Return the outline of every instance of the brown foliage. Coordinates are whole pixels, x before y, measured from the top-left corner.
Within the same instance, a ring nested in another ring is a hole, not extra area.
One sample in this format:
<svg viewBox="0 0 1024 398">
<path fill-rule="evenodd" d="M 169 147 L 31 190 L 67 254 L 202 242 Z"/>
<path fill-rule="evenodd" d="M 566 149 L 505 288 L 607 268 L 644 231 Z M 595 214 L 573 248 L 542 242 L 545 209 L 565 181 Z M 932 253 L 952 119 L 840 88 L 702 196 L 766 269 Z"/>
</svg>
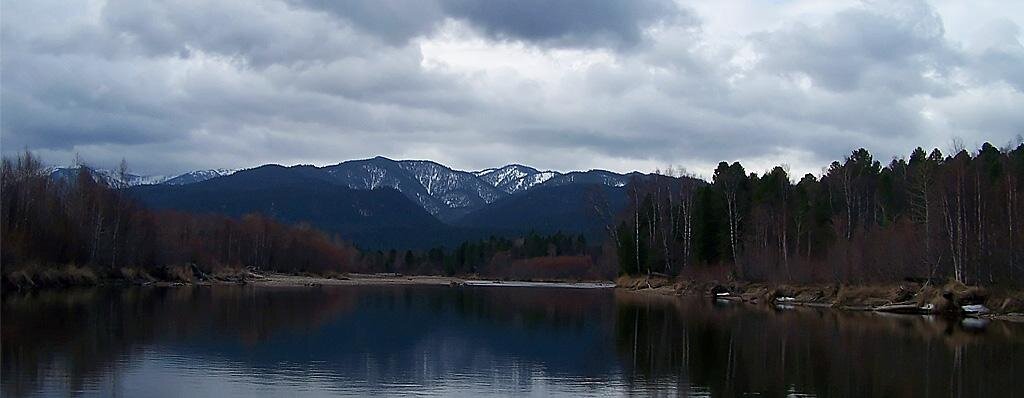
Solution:
<svg viewBox="0 0 1024 398">
<path fill-rule="evenodd" d="M 52 179 L 34 156 L 27 152 L 13 159 L 3 159 L 0 192 L 0 231 L 3 238 L 2 262 L 7 282 L 19 281 L 18 287 L 48 283 L 59 285 L 86 283 L 97 275 L 146 280 L 148 275 L 159 275 L 173 280 L 188 281 L 192 279 L 192 264 L 206 274 L 226 268 L 239 269 L 248 267 L 280 272 L 345 272 L 349 270 L 357 253 L 353 246 L 305 225 L 289 226 L 260 215 L 250 215 L 238 220 L 212 215 L 198 215 L 167 211 L 153 211 L 140 207 L 122 192 L 95 180 L 84 167 L 72 182 Z M 75 268 L 62 267 L 67 264 L 78 264 L 89 273 L 84 275 Z"/>
<path fill-rule="evenodd" d="M 514 260 L 510 260 L 507 253 L 499 253 L 492 258 L 491 262 L 482 274 L 484 276 L 518 280 L 554 280 L 603 279 L 601 275 L 596 275 L 594 264 L 590 256 L 581 255 L 575 256 L 560 256 L 538 257 Z"/>
</svg>

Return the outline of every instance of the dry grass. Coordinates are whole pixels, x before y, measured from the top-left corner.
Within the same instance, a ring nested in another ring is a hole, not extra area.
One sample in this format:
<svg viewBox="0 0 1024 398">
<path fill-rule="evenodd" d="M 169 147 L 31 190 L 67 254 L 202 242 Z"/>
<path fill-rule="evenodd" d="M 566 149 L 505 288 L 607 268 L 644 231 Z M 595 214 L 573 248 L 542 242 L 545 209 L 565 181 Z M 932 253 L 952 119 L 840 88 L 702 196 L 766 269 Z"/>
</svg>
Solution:
<svg viewBox="0 0 1024 398">
<path fill-rule="evenodd" d="M 669 278 L 658 276 L 644 276 L 646 275 L 634 276 L 623 275 L 618 277 L 615 281 L 616 286 L 621 288 L 636 289 L 658 288 L 673 285 L 673 281 Z"/>
<path fill-rule="evenodd" d="M 246 269 L 239 267 L 230 267 L 224 266 L 222 267 L 218 267 L 213 270 L 210 275 L 213 279 L 223 281 L 243 281 L 248 274 Z"/>
<path fill-rule="evenodd" d="M 155 282 L 157 278 L 155 278 L 143 269 L 131 267 L 123 267 L 116 270 L 115 277 L 116 277 L 129 282 L 136 283 L 146 283 Z"/>
<path fill-rule="evenodd" d="M 871 309 L 894 305 L 915 305 L 919 307 L 929 308 L 929 312 L 959 312 L 961 306 L 969 304 L 983 304 L 996 314 L 1024 313 L 1024 291 L 967 286 L 954 280 L 938 285 L 909 282 L 871 285 L 799 284 L 784 284 L 756 283 L 732 280 L 722 283 L 714 280 L 706 281 L 694 280 L 683 277 L 668 279 L 654 276 L 650 278 L 642 276 L 621 276 L 616 279 L 616 286 L 620 288 L 666 294 L 712 296 L 720 292 L 729 292 L 734 299 L 752 303 L 765 304 L 774 302 L 781 297 L 791 297 L 795 303 L 819 304 L 848 309 Z M 667 291 L 663 286 L 672 286 Z"/>
<path fill-rule="evenodd" d="M 883 286 L 855 286 L 845 285 L 840 287 L 835 298 L 834 305 L 838 306 L 855 307 L 867 306 L 867 307 L 884 305 L 892 302 L 887 298 L 890 294 L 890 288 Z"/>
<path fill-rule="evenodd" d="M 335 271 L 328 271 L 323 274 L 323 277 L 330 279 L 341 280 L 349 280 L 348 274 Z"/>
<path fill-rule="evenodd" d="M 92 269 L 70 265 L 51 267 L 36 265 L 32 265 L 10 273 L 4 277 L 5 283 L 19 289 L 23 288 L 44 287 L 59 287 L 93 285 L 98 283 L 100 279 Z"/>
<path fill-rule="evenodd" d="M 194 276 L 189 266 L 187 265 L 176 265 L 174 266 L 165 266 L 160 269 L 160 273 L 163 280 L 170 282 L 190 283 L 194 281 Z"/>
</svg>

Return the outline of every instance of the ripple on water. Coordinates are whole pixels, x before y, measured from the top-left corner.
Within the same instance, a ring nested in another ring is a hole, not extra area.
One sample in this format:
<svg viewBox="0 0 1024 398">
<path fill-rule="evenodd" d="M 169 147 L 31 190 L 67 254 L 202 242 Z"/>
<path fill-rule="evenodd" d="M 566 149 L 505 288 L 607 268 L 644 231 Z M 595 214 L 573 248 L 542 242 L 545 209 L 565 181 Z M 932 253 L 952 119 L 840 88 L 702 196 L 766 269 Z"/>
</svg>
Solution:
<svg viewBox="0 0 1024 398">
<path fill-rule="evenodd" d="M 740 305 L 716 306 L 709 302 L 648 297 L 605 289 L 572 289 L 525 287 L 338 286 L 313 289 L 158 289 L 102 290 L 65 300 L 3 300 L 1 391 L 3 396 L 144 396 L 149 397 L 206 396 L 229 397 L 272 396 L 470 396 L 493 395 L 548 396 L 683 395 L 694 396 L 764 395 L 768 396 L 865 395 L 910 396 L 1010 396 L 1021 393 L 1016 383 L 1024 368 L 1021 325 L 994 322 L 986 324 L 921 317 L 892 317 L 801 308 L 777 311 Z"/>
</svg>

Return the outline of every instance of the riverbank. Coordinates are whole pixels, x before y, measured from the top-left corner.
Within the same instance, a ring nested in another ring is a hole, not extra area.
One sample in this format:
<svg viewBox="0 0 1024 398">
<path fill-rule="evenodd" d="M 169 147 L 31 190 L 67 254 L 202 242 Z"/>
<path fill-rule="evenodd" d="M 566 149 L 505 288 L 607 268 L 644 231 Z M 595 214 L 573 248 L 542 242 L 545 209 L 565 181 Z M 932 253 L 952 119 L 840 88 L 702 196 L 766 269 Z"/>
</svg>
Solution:
<svg viewBox="0 0 1024 398">
<path fill-rule="evenodd" d="M 795 306 L 823 307 L 849 311 L 868 311 L 925 315 L 948 314 L 1024 322 L 1024 292 L 1004 289 L 992 289 L 976 286 L 968 286 L 952 281 L 939 286 L 913 282 L 867 285 L 825 284 L 777 284 L 734 281 L 730 282 L 679 280 L 655 276 L 624 276 L 616 279 L 616 286 L 620 289 L 643 294 L 653 294 L 673 296 L 701 296 L 719 300 L 780 307 Z"/>
<path fill-rule="evenodd" d="M 458 277 L 419 275 L 380 274 L 366 274 L 348 273 L 329 277 L 306 275 L 268 274 L 251 279 L 248 283 L 259 286 L 320 286 L 343 285 L 434 285 L 457 286 L 491 286 L 514 287 L 555 287 L 578 288 L 612 288 L 616 286 L 611 282 L 549 281 L 526 281 L 482 279 L 471 277 Z"/>
<path fill-rule="evenodd" d="M 161 267 L 147 272 L 131 268 L 121 268 L 100 273 L 90 268 L 66 265 L 59 267 L 44 267 L 26 268 L 3 274 L 3 290 L 28 290 L 100 285 L 137 285 L 170 286 L 195 285 L 203 286 L 216 285 L 246 285 L 282 287 L 349 285 L 422 285 L 477 286 L 552 287 L 585 288 L 612 288 L 616 286 L 610 281 L 552 280 L 497 280 L 484 278 L 473 275 L 467 276 L 405 275 L 393 273 L 363 274 L 357 273 L 301 274 L 290 274 L 260 271 L 251 269 L 220 269 L 214 272 L 207 273 L 194 266 Z"/>
<path fill-rule="evenodd" d="M 567 280 L 515 281 L 483 279 L 475 276 L 456 277 L 423 275 L 336 273 L 326 275 L 269 273 L 248 269 L 223 269 L 207 274 L 193 266 L 163 267 L 147 272 L 129 268 L 110 270 L 102 274 L 85 267 L 64 266 L 48 268 L 29 268 L 3 274 L 4 291 L 111 284 L 164 286 L 249 284 L 257 286 L 284 287 L 307 287 L 341 285 L 413 285 L 608 288 L 613 287 L 634 293 L 670 296 L 701 296 L 718 300 L 779 307 L 800 306 L 830 308 L 849 311 L 868 311 L 924 315 L 945 314 L 1024 322 L 1024 291 L 992 289 L 949 282 L 940 286 L 912 282 L 866 285 L 822 284 L 776 284 L 733 281 L 728 282 L 683 280 L 657 276 L 620 277 L 615 281 L 581 281 Z"/>
</svg>

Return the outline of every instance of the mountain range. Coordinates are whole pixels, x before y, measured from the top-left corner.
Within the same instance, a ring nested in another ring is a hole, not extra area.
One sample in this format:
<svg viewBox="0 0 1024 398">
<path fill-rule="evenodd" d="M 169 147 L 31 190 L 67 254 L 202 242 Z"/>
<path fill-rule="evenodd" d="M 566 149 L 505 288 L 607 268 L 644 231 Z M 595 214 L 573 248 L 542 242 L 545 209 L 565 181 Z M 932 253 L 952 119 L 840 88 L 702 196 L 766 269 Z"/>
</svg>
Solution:
<svg viewBox="0 0 1024 398">
<path fill-rule="evenodd" d="M 116 187 L 123 187 L 145 205 L 155 208 L 222 214 L 235 217 L 257 211 L 287 222 L 305 222 L 354 242 L 364 248 L 420 248 L 455 244 L 468 239 L 478 239 L 493 235 L 513 235 L 530 231 L 578 233 L 600 239 L 603 227 L 588 214 L 587 195 L 599 189 L 614 209 L 625 206 L 625 187 L 632 178 L 643 177 L 641 173 L 622 174 L 601 170 L 567 172 L 543 171 L 517 164 L 476 171 L 462 171 L 428 160 L 398 160 L 376 157 L 320 167 L 307 165 L 293 166 L 268 165 L 242 170 L 202 170 L 171 177 L 131 175 L 120 178 L 119 174 L 108 170 L 92 170 L 95 178 Z M 74 168 L 56 168 L 51 171 L 52 178 L 70 178 L 78 170 Z"/>
<path fill-rule="evenodd" d="M 131 173 L 121 173 L 115 170 L 88 168 L 95 180 L 102 182 L 112 187 L 130 187 L 142 185 L 155 185 L 159 184 L 174 185 L 184 185 L 203 181 L 213 178 L 232 174 L 239 170 L 233 169 L 212 169 L 191 171 L 183 174 L 170 176 L 156 175 L 139 175 Z M 53 167 L 48 170 L 51 178 L 63 180 L 76 178 L 80 168 L 85 166 L 70 166 L 68 167 Z"/>
</svg>

